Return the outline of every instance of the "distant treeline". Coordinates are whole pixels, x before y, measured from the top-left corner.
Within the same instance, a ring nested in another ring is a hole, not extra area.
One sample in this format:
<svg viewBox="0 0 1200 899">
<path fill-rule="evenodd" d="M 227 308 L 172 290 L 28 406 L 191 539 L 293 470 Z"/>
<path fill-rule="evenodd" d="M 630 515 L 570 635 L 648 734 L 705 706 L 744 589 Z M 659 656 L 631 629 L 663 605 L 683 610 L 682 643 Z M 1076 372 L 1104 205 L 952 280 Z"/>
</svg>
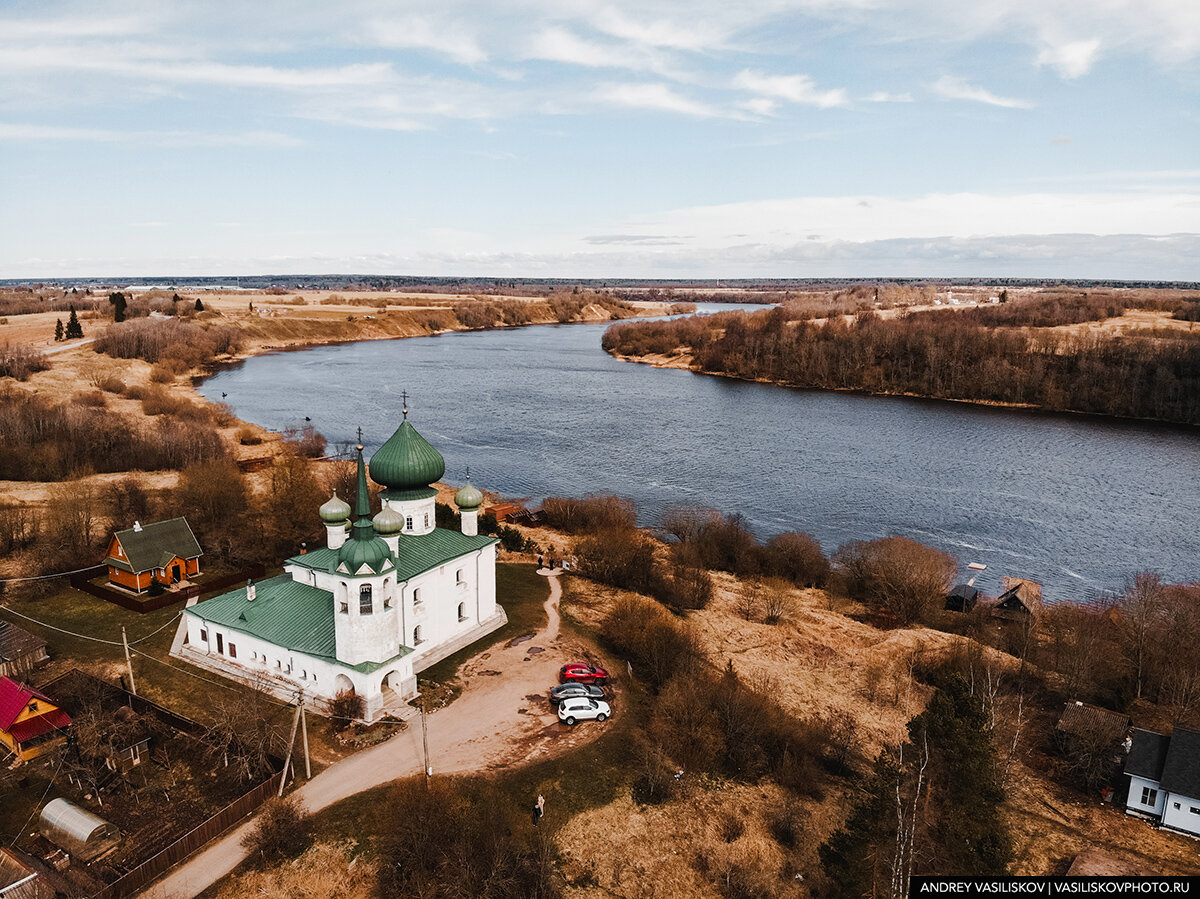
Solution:
<svg viewBox="0 0 1200 899">
<path fill-rule="evenodd" d="M 1029 405 L 1056 411 L 1071 411 L 1200 425 L 1200 339 L 1181 329 L 1176 339 L 1127 336 L 1104 338 L 988 328 L 970 318 L 969 311 L 921 313 L 886 321 L 869 312 L 850 320 L 835 318 L 823 324 L 791 320 L 785 307 L 757 313 L 728 312 L 711 317 L 613 325 L 605 334 L 602 346 L 611 353 L 632 356 L 689 352 L 699 370 L 802 387 Z"/>
</svg>

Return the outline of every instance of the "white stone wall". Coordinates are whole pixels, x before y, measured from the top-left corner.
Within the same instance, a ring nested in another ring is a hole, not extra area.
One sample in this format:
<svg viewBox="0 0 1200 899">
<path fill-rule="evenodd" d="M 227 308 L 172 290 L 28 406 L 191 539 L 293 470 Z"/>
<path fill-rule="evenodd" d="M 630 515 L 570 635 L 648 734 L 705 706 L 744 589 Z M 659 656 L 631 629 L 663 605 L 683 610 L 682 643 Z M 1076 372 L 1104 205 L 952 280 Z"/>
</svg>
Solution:
<svg viewBox="0 0 1200 899">
<path fill-rule="evenodd" d="M 394 572 L 380 577 L 360 578 L 337 577 L 333 586 L 333 604 L 337 653 L 338 660 L 352 666 L 363 662 L 380 662 L 394 656 L 401 642 L 399 598 Z M 371 587 L 371 612 L 364 612 L 360 596 L 362 587 Z"/>
<path fill-rule="evenodd" d="M 1163 813 L 1165 794 L 1157 782 L 1131 775 L 1131 780 L 1127 802 L 1127 809 L 1148 815 L 1159 816 Z M 1153 806 L 1142 805 L 1142 795 L 1144 786 L 1157 791 L 1157 797 Z"/>
<path fill-rule="evenodd" d="M 1173 793 L 1167 795 L 1162 814 L 1162 822 L 1165 826 L 1195 834 L 1200 836 L 1200 799 L 1191 798 Z"/>
<path fill-rule="evenodd" d="M 386 506 L 393 509 L 405 519 L 405 527 L 403 533 L 419 535 L 431 533 L 435 527 L 435 508 L 436 496 L 423 499 L 402 501 L 389 499 L 383 501 Z"/>
<path fill-rule="evenodd" d="M 194 615 L 185 613 L 188 637 L 179 654 L 181 658 L 212 669 L 232 678 L 267 691 L 288 702 L 294 702 L 302 695 L 322 706 L 348 684 L 367 702 L 367 717 L 375 717 L 384 700 L 383 686 L 385 682 L 405 699 L 416 693 L 411 654 L 371 674 L 361 673 L 324 659 L 285 649 L 234 629 L 206 622 Z M 217 651 L 217 636 L 221 636 L 222 652 Z M 236 649 L 236 658 L 229 653 L 231 643 Z"/>
</svg>

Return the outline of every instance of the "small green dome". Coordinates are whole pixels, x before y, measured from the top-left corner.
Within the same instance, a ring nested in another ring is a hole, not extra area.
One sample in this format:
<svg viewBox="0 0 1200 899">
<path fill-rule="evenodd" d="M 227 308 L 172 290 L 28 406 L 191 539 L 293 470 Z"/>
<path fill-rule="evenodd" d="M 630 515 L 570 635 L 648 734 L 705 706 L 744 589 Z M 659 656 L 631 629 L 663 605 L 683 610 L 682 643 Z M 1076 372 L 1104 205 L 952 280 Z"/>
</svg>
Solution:
<svg viewBox="0 0 1200 899">
<path fill-rule="evenodd" d="M 472 484 L 468 481 L 455 495 L 454 500 L 456 505 L 460 511 L 473 511 L 478 509 L 482 504 L 484 499 L 482 493 Z"/>
<path fill-rule="evenodd" d="M 372 519 L 375 532 L 381 536 L 393 536 L 402 532 L 405 525 L 405 518 L 394 509 L 387 505 Z"/>
<path fill-rule="evenodd" d="M 365 539 L 356 533 L 338 549 L 338 569 L 344 564 L 346 572 L 353 576 L 357 574 L 364 563 L 376 574 L 381 573 L 391 557 L 390 550 L 383 539 L 373 534 Z"/>
<path fill-rule="evenodd" d="M 445 471 L 445 461 L 441 454 L 418 433 L 411 423 L 405 420 L 400 427 L 371 458 L 368 468 L 372 479 L 390 490 L 411 490 L 415 488 L 424 488 L 441 479 Z"/>
<path fill-rule="evenodd" d="M 349 504 L 339 498 L 335 491 L 330 500 L 320 506 L 319 511 L 320 518 L 327 524 L 338 524 L 346 522 L 350 518 L 351 510 Z"/>
</svg>

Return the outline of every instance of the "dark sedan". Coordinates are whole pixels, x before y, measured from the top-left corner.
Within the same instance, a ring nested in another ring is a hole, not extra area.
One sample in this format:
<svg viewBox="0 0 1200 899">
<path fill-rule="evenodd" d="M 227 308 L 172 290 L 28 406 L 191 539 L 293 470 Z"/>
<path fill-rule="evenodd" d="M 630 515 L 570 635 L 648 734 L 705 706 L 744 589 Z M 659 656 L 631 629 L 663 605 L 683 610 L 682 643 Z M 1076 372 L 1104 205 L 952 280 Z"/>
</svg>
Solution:
<svg viewBox="0 0 1200 899">
<path fill-rule="evenodd" d="M 568 683 L 553 687 L 550 691 L 550 702 L 555 705 L 565 699 L 574 698 L 604 699 L 606 694 L 603 688 L 594 684 Z"/>
</svg>

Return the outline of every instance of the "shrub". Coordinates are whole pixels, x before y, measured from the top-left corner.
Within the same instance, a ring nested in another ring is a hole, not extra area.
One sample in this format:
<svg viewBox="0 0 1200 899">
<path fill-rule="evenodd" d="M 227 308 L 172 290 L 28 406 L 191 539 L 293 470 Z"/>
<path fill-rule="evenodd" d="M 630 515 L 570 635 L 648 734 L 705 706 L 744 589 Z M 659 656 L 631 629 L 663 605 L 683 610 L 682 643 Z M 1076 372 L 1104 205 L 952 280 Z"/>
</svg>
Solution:
<svg viewBox="0 0 1200 899">
<path fill-rule="evenodd" d="M 32 373 L 45 370 L 49 367 L 43 354 L 26 345 L 20 344 L 11 344 L 6 342 L 0 350 L 0 378 L 9 377 L 19 381 L 27 380 Z"/>
<path fill-rule="evenodd" d="M 152 383 L 158 384 L 169 383 L 174 379 L 176 373 L 164 364 L 155 364 L 152 368 L 150 374 L 150 379 Z"/>
<path fill-rule="evenodd" d="M 237 436 L 238 440 L 241 445 L 260 445 L 263 441 L 262 437 L 252 428 L 244 427 L 237 432 Z"/>
<path fill-rule="evenodd" d="M 106 406 L 106 399 L 102 391 L 94 390 L 92 391 L 81 392 L 74 395 L 71 402 L 77 405 L 98 408 L 102 408 Z"/>
<path fill-rule="evenodd" d="M 647 593 L 653 585 L 654 553 L 650 540 L 637 529 L 610 529 L 581 540 L 575 550 L 579 572 L 586 577 L 611 586 Z"/>
<path fill-rule="evenodd" d="M 714 590 L 711 575 L 703 569 L 686 565 L 674 564 L 667 571 L 657 575 L 651 591 L 653 596 L 661 602 L 676 611 L 694 610 L 706 608 L 713 596 Z"/>
<path fill-rule="evenodd" d="M 807 534 L 795 532 L 785 532 L 770 539 L 762 551 L 762 564 L 765 572 L 786 579 L 799 586 L 810 587 L 822 587 L 826 584 L 830 571 L 830 565 L 816 540 Z"/>
<path fill-rule="evenodd" d="M 846 576 L 847 588 L 852 597 L 886 610 L 903 623 L 927 620 L 945 599 L 957 570 L 957 563 L 953 556 L 903 537 L 890 537 L 872 541 L 857 541 L 839 548 L 833 558 Z"/>
<path fill-rule="evenodd" d="M 589 494 L 581 499 L 574 498 L 548 497 L 543 503 L 542 508 L 550 527 L 573 534 L 591 532 L 605 529 L 632 528 L 636 526 L 637 510 L 633 500 L 605 494 Z"/>
<path fill-rule="evenodd" d="M 328 712 L 331 727 L 335 733 L 343 731 L 356 721 L 362 719 L 366 710 L 366 703 L 362 696 L 352 691 L 343 690 L 337 693 L 328 705 Z"/>
<path fill-rule="evenodd" d="M 289 428 L 283 432 L 284 441 L 289 443 L 296 454 L 304 458 L 319 458 L 325 455 L 327 439 L 310 424 L 306 424 L 301 429 Z"/>
<path fill-rule="evenodd" d="M 104 376 L 97 385 L 103 391 L 119 395 L 124 393 L 126 389 L 125 383 L 119 378 L 115 376 Z"/>
<path fill-rule="evenodd" d="M 661 687 L 676 675 L 693 670 L 701 655 L 698 644 L 684 623 L 680 622 L 654 601 L 637 598 L 625 598 L 617 602 L 601 625 L 601 635 L 623 655 L 630 659 L 636 673 L 656 687 Z"/>
<path fill-rule="evenodd" d="M 513 552 L 520 552 L 526 547 L 526 539 L 522 533 L 516 528 L 505 525 L 499 526 L 499 536 L 501 544 L 506 551 Z"/>
<path fill-rule="evenodd" d="M 296 857 L 306 850 L 312 841 L 312 824 L 309 815 L 302 811 L 294 798 L 270 797 L 262 806 L 251 828 L 242 839 L 242 846 L 265 863 L 276 863 L 285 859 Z"/>
</svg>

